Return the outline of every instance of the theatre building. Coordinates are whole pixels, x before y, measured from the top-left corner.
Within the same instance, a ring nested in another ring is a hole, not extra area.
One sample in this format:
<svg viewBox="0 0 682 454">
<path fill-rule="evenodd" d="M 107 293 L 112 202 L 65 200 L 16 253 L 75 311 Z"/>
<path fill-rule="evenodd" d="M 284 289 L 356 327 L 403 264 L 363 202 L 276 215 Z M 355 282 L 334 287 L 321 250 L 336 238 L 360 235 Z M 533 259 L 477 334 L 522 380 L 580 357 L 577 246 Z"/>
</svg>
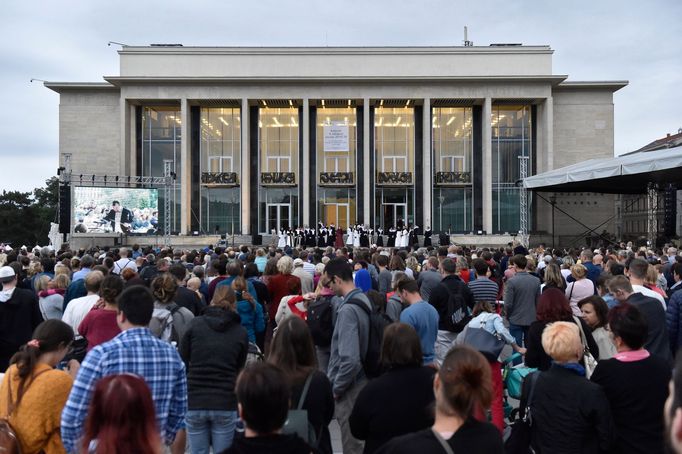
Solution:
<svg viewBox="0 0 682 454">
<path fill-rule="evenodd" d="M 264 235 L 282 227 L 313 226 L 319 221 L 343 227 L 356 223 L 387 228 L 403 218 L 407 223 L 464 236 L 516 234 L 520 228 L 520 180 L 524 161 L 528 176 L 594 157 L 613 157 L 613 93 L 628 83 L 621 81 L 574 82 L 552 72 L 552 49 L 548 46 L 498 45 L 462 47 L 186 47 L 178 45 L 125 46 L 119 51 L 120 75 L 106 75 L 101 83 L 47 82 L 45 86 L 59 93 L 60 163 L 68 156 L 73 174 L 105 174 L 113 176 L 163 176 L 165 160 L 171 160 L 174 177 L 170 214 L 173 233 Z M 588 222 L 614 210 L 613 196 L 561 196 Z M 550 204 L 529 194 L 528 230 L 539 238 L 551 231 Z M 564 235 L 585 229 L 556 221 Z M 571 205 L 589 198 L 590 205 Z"/>
</svg>

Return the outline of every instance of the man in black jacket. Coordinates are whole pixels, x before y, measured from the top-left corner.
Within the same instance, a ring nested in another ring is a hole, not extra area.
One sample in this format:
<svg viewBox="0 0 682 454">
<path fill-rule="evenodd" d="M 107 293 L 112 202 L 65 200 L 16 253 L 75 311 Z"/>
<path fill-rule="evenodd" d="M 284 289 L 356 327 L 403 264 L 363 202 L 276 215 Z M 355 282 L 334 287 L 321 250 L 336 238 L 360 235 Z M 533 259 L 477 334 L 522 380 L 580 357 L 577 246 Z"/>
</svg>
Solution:
<svg viewBox="0 0 682 454">
<path fill-rule="evenodd" d="M 652 355 L 654 355 L 670 363 L 672 359 L 666 323 L 666 316 L 665 311 L 658 300 L 654 298 L 646 296 L 641 293 L 634 293 L 633 288 L 630 282 L 625 276 L 620 275 L 614 277 L 608 281 L 607 285 L 609 290 L 618 301 L 622 303 L 627 303 L 635 306 L 640 310 L 647 322 L 648 328 L 648 337 L 644 347 Z"/>
<path fill-rule="evenodd" d="M 440 267 L 440 271 L 443 278 L 440 283 L 432 289 L 429 299 L 429 303 L 436 308 L 439 315 L 438 334 L 436 339 L 435 350 L 436 361 L 440 365 L 448 352 L 461 329 L 458 331 L 453 327 L 452 318 L 453 312 L 448 310 L 448 304 L 451 298 L 453 299 L 453 304 L 457 301 L 459 306 L 465 305 L 469 311 L 474 308 L 474 301 L 473 295 L 467 285 L 456 274 L 456 263 L 454 259 L 447 258 L 442 261 Z M 462 307 L 451 307 L 456 311 Z"/>
<path fill-rule="evenodd" d="M 200 315 L 203 310 L 204 306 L 199 296 L 194 292 L 185 286 L 185 280 L 187 271 L 184 265 L 179 263 L 173 265 L 169 268 L 168 272 L 175 277 L 178 287 L 173 301 L 180 306 L 186 308 L 191 311 L 194 316 Z"/>
<path fill-rule="evenodd" d="M 33 331 L 43 320 L 39 307 L 38 300 L 35 293 L 29 290 L 17 288 L 17 276 L 14 269 L 9 266 L 0 267 L 0 283 L 2 283 L 2 290 L 0 294 L 0 371 L 4 372 L 8 367 L 10 358 L 17 352 L 20 346 L 31 340 Z"/>
</svg>

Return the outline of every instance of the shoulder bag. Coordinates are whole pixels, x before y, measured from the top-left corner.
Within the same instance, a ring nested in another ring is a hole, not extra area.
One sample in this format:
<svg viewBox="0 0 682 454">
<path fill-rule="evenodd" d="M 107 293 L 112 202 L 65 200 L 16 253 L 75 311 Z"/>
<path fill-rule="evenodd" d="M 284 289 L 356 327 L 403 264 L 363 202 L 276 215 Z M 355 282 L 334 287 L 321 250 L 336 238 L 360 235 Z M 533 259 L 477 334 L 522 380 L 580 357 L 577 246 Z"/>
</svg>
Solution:
<svg viewBox="0 0 682 454">
<path fill-rule="evenodd" d="M 596 368 L 598 362 L 591 352 L 588 345 L 585 333 L 584 332 L 581 321 L 578 317 L 573 316 L 575 322 L 578 326 L 580 331 L 581 338 L 581 342 L 583 346 L 584 350 L 583 358 L 584 360 L 584 366 L 586 374 L 586 378 L 589 379 L 593 373 Z"/>
<path fill-rule="evenodd" d="M 27 386 L 17 398 L 16 403 L 12 398 L 11 384 L 12 378 L 8 372 L 6 377 L 7 381 L 7 412 L 6 416 L 0 419 L 0 451 L 4 454 L 22 454 L 19 438 L 16 432 L 12 427 L 9 421 L 10 418 L 15 409 L 19 406 L 21 400 L 28 388 L 38 376 L 51 369 L 46 369 L 33 376 Z"/>
<path fill-rule="evenodd" d="M 532 424 L 531 406 L 540 372 L 535 372 L 527 376 L 529 380 L 529 396 L 526 404 L 524 417 L 513 422 L 510 426 L 511 428 L 504 443 L 506 454 L 531 454 Z"/>
<path fill-rule="evenodd" d="M 490 361 L 497 361 L 500 354 L 506 343 L 503 337 L 497 332 L 491 333 L 485 329 L 485 325 L 490 318 L 483 317 L 478 327 L 472 327 L 471 323 L 467 326 L 463 335 L 463 342 L 481 353 Z"/>
<path fill-rule="evenodd" d="M 454 454 L 454 450 L 452 448 L 448 443 L 441 435 L 441 434 L 434 429 L 432 429 L 433 434 L 446 453 L 447 454 Z"/>
</svg>

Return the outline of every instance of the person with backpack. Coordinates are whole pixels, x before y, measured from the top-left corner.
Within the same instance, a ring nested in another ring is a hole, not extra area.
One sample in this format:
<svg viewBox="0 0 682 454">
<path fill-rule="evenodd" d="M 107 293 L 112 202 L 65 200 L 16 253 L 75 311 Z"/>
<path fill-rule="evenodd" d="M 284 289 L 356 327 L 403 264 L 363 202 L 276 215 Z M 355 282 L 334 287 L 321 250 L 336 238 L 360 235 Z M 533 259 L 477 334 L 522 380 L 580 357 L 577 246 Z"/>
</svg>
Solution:
<svg viewBox="0 0 682 454">
<path fill-rule="evenodd" d="M 470 289 L 457 275 L 456 260 L 447 258 L 442 261 L 440 268 L 443 278 L 440 284 L 432 290 L 429 302 L 436 310 L 439 315 L 438 330 L 435 347 L 435 361 L 440 365 L 454 342 L 458 333 L 462 331 L 470 319 L 470 313 L 474 306 L 474 298 Z"/>
<path fill-rule="evenodd" d="M 308 303 L 307 317 L 306 321 L 312 337 L 317 359 L 318 368 L 326 374 L 328 368 L 330 355 L 331 341 L 334 327 L 333 320 L 333 314 L 340 299 L 330 290 L 328 281 L 321 276 L 315 294 L 317 296 Z"/>
<path fill-rule="evenodd" d="M 334 258 L 326 264 L 323 277 L 329 284 L 330 289 L 338 296 L 342 296 L 343 300 L 337 309 L 331 345 L 328 374 L 336 402 L 336 417 L 340 427 L 343 452 L 347 454 L 362 454 L 365 443 L 354 438 L 350 430 L 349 419 L 355 400 L 367 381 L 363 360 L 367 361 L 369 354 L 371 317 L 372 307 L 366 295 L 354 285 L 351 265 L 343 258 Z"/>
<path fill-rule="evenodd" d="M 330 434 L 328 427 L 334 414 L 335 405 L 331 385 L 325 373 L 317 370 L 316 359 L 311 334 L 304 321 L 298 317 L 288 317 L 278 324 L 278 330 L 272 341 L 267 362 L 280 368 L 284 373 L 291 388 L 291 397 L 290 416 L 284 427 L 283 433 L 302 433 L 308 435 L 303 439 L 321 454 L 333 454 Z"/>
<path fill-rule="evenodd" d="M 177 282 L 175 277 L 168 273 L 164 273 L 153 280 L 151 284 L 151 289 L 155 299 L 152 318 L 149 324 L 149 328 L 153 335 L 158 338 L 165 341 L 179 343 L 187 329 L 194 316 L 190 310 L 175 304 L 174 299 L 177 289 Z"/>
<path fill-rule="evenodd" d="M 247 281 L 240 276 L 233 279 L 230 286 L 234 290 L 236 297 L 236 310 L 240 317 L 242 326 L 247 330 L 249 342 L 255 345 L 257 336 L 265 331 L 265 320 L 262 307 L 248 291 Z M 223 286 L 218 286 L 216 290 Z"/>
</svg>

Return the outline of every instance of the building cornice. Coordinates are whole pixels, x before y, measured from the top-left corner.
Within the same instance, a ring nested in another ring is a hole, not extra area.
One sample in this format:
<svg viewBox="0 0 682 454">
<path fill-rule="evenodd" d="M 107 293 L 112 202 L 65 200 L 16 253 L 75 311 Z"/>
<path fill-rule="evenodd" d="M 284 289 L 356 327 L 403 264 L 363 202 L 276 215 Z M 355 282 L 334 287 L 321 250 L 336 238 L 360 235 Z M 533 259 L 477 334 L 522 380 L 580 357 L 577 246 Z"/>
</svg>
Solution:
<svg viewBox="0 0 682 454">
<path fill-rule="evenodd" d="M 364 47 L 236 47 L 150 46 L 125 46 L 117 52 L 121 55 L 274 55 L 425 55 L 482 54 L 553 54 L 553 50 L 547 45 L 527 46 L 513 45 L 505 46 L 446 46 L 402 47 L 386 46 Z"/>
<path fill-rule="evenodd" d="M 383 83 L 390 82 L 401 83 L 440 82 L 473 83 L 480 82 L 549 83 L 556 85 L 567 79 L 566 75 L 548 75 L 527 76 L 522 76 L 388 76 L 336 76 L 292 77 L 288 76 L 280 77 L 273 76 L 267 77 L 147 77 L 105 76 L 104 79 L 112 85 L 118 86 L 131 85 L 148 85 L 152 84 L 165 85 L 210 85 L 233 84 L 273 83 L 313 83 L 317 82 L 330 83 L 346 83 L 350 82 L 357 83 Z"/>
<path fill-rule="evenodd" d="M 57 82 L 47 81 L 42 85 L 58 93 L 70 90 L 87 91 L 99 90 L 106 91 L 116 91 L 120 88 L 107 82 Z"/>
<path fill-rule="evenodd" d="M 611 81 L 563 81 L 555 87 L 555 90 L 568 89 L 599 89 L 601 90 L 608 89 L 614 92 L 626 87 L 630 82 L 626 80 L 615 80 Z"/>
</svg>

